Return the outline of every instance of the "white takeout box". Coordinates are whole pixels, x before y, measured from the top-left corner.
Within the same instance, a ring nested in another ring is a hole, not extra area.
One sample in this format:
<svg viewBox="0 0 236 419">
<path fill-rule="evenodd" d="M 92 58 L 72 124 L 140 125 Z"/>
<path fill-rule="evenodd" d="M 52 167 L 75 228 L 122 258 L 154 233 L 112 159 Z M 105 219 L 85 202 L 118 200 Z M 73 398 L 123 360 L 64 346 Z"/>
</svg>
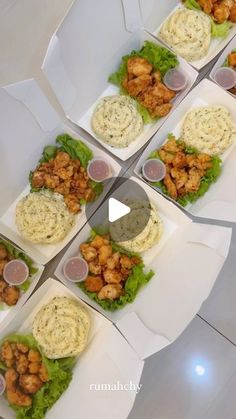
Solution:
<svg viewBox="0 0 236 419">
<path fill-rule="evenodd" d="M 79 297 L 102 313 L 106 317 L 114 322 L 123 335 L 139 355 L 143 359 L 160 350 L 174 341 L 182 332 L 199 310 L 203 302 L 208 296 L 223 265 L 228 253 L 231 237 L 231 229 L 211 225 L 195 224 L 180 210 L 174 205 L 137 178 L 131 177 L 131 180 L 137 182 L 146 192 L 150 200 L 156 207 L 163 219 L 164 228 L 163 241 L 156 245 L 150 250 L 141 254 L 147 269 L 155 270 L 155 276 L 140 290 L 133 303 L 127 305 L 123 308 L 114 312 L 105 311 L 95 302 L 88 297 L 77 285 L 66 280 L 63 274 L 63 264 L 70 257 L 78 254 L 79 245 L 88 239 L 91 228 L 88 222 L 76 237 L 64 255 L 55 272 L 56 276 Z M 105 203 L 98 210 L 91 219 L 95 219 L 95 226 L 98 219 L 103 224 L 102 216 L 107 212 L 102 207 L 109 204 Z"/>
<path fill-rule="evenodd" d="M 91 215 L 102 201 L 112 185 L 115 179 L 119 174 L 121 167 L 117 162 L 106 153 L 85 140 L 61 122 L 57 115 L 34 80 L 28 80 L 19 83 L 4 87 L 0 89 L 0 123 L 1 127 L 0 138 L 2 156 L 0 170 L 1 183 L 0 188 L 1 197 L 0 212 L 0 232 L 13 241 L 35 260 L 42 264 L 46 263 L 65 247 L 86 221 L 85 206 L 77 217 L 77 221 L 65 238 L 57 244 L 51 245 L 34 244 L 22 238 L 17 229 L 15 222 L 15 208 L 18 201 L 29 192 L 30 188 L 28 178 L 30 171 L 35 169 L 42 154 L 45 145 L 54 144 L 58 134 L 67 133 L 76 138 L 83 140 L 93 152 L 94 156 L 106 159 L 112 170 L 112 178 L 106 181 L 103 193 L 99 197 L 90 207 L 88 211 Z"/>
<path fill-rule="evenodd" d="M 141 28 L 140 8 L 137 1 L 123 2 L 123 9 L 121 0 L 114 0 L 110 3 L 106 0 L 101 0 L 97 3 L 92 0 L 75 1 L 64 21 L 51 39 L 42 68 L 68 118 L 91 134 L 105 148 L 124 161 L 137 152 L 151 137 L 160 127 L 170 114 L 160 119 L 155 123 L 146 125 L 142 134 L 126 148 L 114 148 L 101 141 L 94 133 L 91 126 L 91 117 L 99 99 L 104 96 L 119 94 L 119 88 L 108 82 L 109 75 L 118 70 L 123 55 L 129 54 L 133 50 L 139 50 L 143 45 L 145 40 L 149 40 L 159 45 L 160 43 L 145 31 L 136 29 Z M 178 57 L 181 69 L 186 73 L 188 80 L 187 87 L 174 98 L 174 108 L 182 100 L 196 80 L 198 74 L 183 58 Z M 132 35 L 126 30 L 131 30 L 136 30 Z"/>
<path fill-rule="evenodd" d="M 227 46 L 219 57 L 212 69 L 209 75 L 211 80 L 216 83 L 214 78 L 215 72 L 218 68 L 222 67 L 227 57 L 231 52 L 234 49 L 236 49 L 236 36 L 234 36 L 234 37 L 231 41 Z M 228 93 L 234 98 L 236 98 L 236 96 L 229 92 Z"/>
<path fill-rule="evenodd" d="M 180 134 L 180 130 L 185 116 L 189 111 L 196 107 L 203 106 L 225 106 L 230 111 L 234 125 L 236 126 L 236 112 L 235 99 L 230 96 L 227 92 L 211 81 L 205 79 L 196 86 L 182 102 L 178 108 L 152 139 L 148 146 L 144 151 L 139 160 L 134 170 L 137 175 L 142 177 L 141 172 L 142 165 L 148 158 L 151 152 L 158 149 L 166 141 L 168 133 L 172 133 L 178 138 Z M 234 144 L 220 156 L 222 160 L 222 172 L 216 182 L 212 184 L 203 197 L 199 198 L 196 202 L 187 205 L 184 209 L 190 213 L 200 217 L 236 222 L 236 191 L 234 187 L 234 180 L 236 176 L 236 135 L 234 135 Z M 159 189 L 155 188 L 158 192 L 162 193 Z"/>
<path fill-rule="evenodd" d="M 89 336 L 88 345 L 85 350 L 79 357 L 73 371 L 73 377 L 69 387 L 52 408 L 46 414 L 46 419 L 64 419 L 68 417 L 72 419 L 84 418 L 95 419 L 111 418 L 116 419 L 126 419 L 133 405 L 136 394 L 134 390 L 121 390 L 121 386 L 133 384 L 133 388 L 139 384 L 144 363 L 109 320 L 105 318 L 90 307 L 86 305 L 91 319 L 91 327 Z M 4 330 L 3 337 L 15 332 L 22 334 L 28 334 L 32 332 L 32 325 L 34 317 L 41 307 L 57 296 L 64 296 L 78 300 L 81 305 L 85 305 L 79 298 L 58 281 L 50 278 L 34 293 L 20 311 L 17 317 Z M 0 396 L 1 415 L 6 419 L 15 419 L 15 412 L 9 407 L 5 398 Z M 120 389 L 116 391 L 98 390 L 101 385 L 117 385 Z"/>
<path fill-rule="evenodd" d="M 145 27 L 149 32 L 158 38 L 161 39 L 159 36 L 159 32 L 163 22 L 178 8 L 184 8 L 182 2 L 178 0 L 173 0 L 166 2 L 155 2 L 154 9 L 152 14 L 146 22 Z M 201 70 L 204 66 L 216 57 L 216 56 L 228 43 L 232 39 L 236 33 L 236 24 L 233 24 L 233 27 L 230 29 L 229 34 L 226 38 L 211 38 L 211 43 L 207 54 L 204 58 L 195 61 L 191 61 L 190 64 L 196 68 L 197 70 Z M 142 0 L 142 10 L 144 10 L 146 1 Z"/>
<path fill-rule="evenodd" d="M 21 295 L 16 305 L 10 307 L 4 304 L 2 309 L 0 309 L 0 331 L 9 324 L 12 319 L 18 314 L 20 309 L 24 304 L 30 296 L 35 288 L 43 272 L 44 268 L 43 266 L 33 261 L 34 263 L 34 267 L 38 269 L 36 273 L 31 276 L 30 281 L 30 285 L 27 291 L 21 294 Z M 2 239 L 9 242 L 6 238 L 0 235 L 0 239 Z M 15 244 L 14 246 L 16 249 L 21 250 Z M 12 244 L 13 246 L 13 243 L 9 243 Z M 1 301 L 0 304 L 2 304 Z"/>
</svg>

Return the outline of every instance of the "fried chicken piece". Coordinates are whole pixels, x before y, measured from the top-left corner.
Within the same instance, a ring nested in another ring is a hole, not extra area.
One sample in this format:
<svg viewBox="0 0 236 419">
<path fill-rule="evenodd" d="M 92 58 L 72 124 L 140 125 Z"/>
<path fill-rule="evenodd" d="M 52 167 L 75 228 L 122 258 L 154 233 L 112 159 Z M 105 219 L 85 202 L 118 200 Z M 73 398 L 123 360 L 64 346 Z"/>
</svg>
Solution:
<svg viewBox="0 0 236 419">
<path fill-rule="evenodd" d="M 172 140 L 169 140 L 163 145 L 161 149 L 166 151 L 168 152 L 175 153 L 183 149 L 184 148 L 179 145 L 178 145 L 175 139 L 170 139 Z"/>
<path fill-rule="evenodd" d="M 29 352 L 29 347 L 21 343 L 17 343 L 16 346 L 17 349 L 21 352 L 25 354 Z"/>
<path fill-rule="evenodd" d="M 44 364 L 41 364 L 41 366 L 38 373 L 39 377 L 44 384 L 46 382 L 49 381 L 49 375 L 47 369 Z"/>
<path fill-rule="evenodd" d="M 106 264 L 108 259 L 112 254 L 112 246 L 108 244 L 109 245 L 103 245 L 103 246 L 99 248 L 98 252 L 99 254 L 98 258 L 99 262 L 100 265 L 104 265 Z"/>
<path fill-rule="evenodd" d="M 171 169 L 171 176 L 174 180 L 175 185 L 177 190 L 181 189 L 184 186 L 188 179 L 188 175 L 186 171 L 183 169 L 179 169 L 175 167 Z"/>
<path fill-rule="evenodd" d="M 98 298 L 101 300 L 105 299 L 112 300 L 112 301 L 119 298 L 122 294 L 123 293 L 122 288 L 123 287 L 119 284 L 107 284 L 100 290 L 98 294 Z"/>
<path fill-rule="evenodd" d="M 235 1 L 233 0 L 222 0 L 221 3 L 222 4 L 223 4 L 229 8 L 230 10 L 232 8 L 235 3 Z"/>
<path fill-rule="evenodd" d="M 166 152 L 166 151 L 162 149 L 161 148 L 158 152 L 161 159 L 164 163 L 168 164 L 172 164 L 173 160 L 175 156 L 175 154 L 171 152 Z"/>
<path fill-rule="evenodd" d="M 96 194 L 94 190 L 91 188 L 87 188 L 85 191 L 84 196 L 84 200 L 85 198 L 86 202 L 90 202 L 94 200 L 96 198 Z"/>
<path fill-rule="evenodd" d="M 89 274 L 85 280 L 84 284 L 86 289 L 91 292 L 99 292 L 102 288 L 104 284 L 104 283 L 101 276 L 91 276 Z"/>
<path fill-rule="evenodd" d="M 5 260 L 0 260 L 0 276 L 4 275 L 3 274 L 3 271 L 5 266 L 8 262 L 8 261 L 4 259 Z"/>
<path fill-rule="evenodd" d="M 140 75 L 140 76 L 128 81 L 127 79 L 124 80 L 122 84 L 123 86 L 131 96 L 138 96 L 140 92 L 141 92 L 144 90 L 151 84 L 152 80 L 151 76 L 146 74 L 145 74 Z"/>
<path fill-rule="evenodd" d="M 236 67 L 236 50 L 235 52 L 231 52 L 228 56 L 228 62 L 230 67 Z"/>
<path fill-rule="evenodd" d="M 45 173 L 43 171 L 39 171 L 35 170 L 37 171 L 33 172 L 31 181 L 34 188 L 40 188 L 44 186 L 45 182 Z"/>
<path fill-rule="evenodd" d="M 8 285 L 5 281 L 6 280 L 0 279 L 0 297 L 1 297 L 4 290 Z"/>
<path fill-rule="evenodd" d="M 148 87 L 144 92 L 142 92 L 138 95 L 138 99 L 143 106 L 144 106 L 152 113 L 156 111 L 157 106 L 169 103 L 172 98 L 175 97 L 176 93 L 166 87 L 163 83 L 159 82 L 158 82 L 153 85 Z"/>
<path fill-rule="evenodd" d="M 185 187 L 186 193 L 190 192 L 194 192 L 198 191 L 200 185 L 201 179 L 203 175 L 203 172 L 194 167 L 190 169 L 189 173 L 189 177 L 186 183 L 185 182 Z"/>
<path fill-rule="evenodd" d="M 27 357 L 26 355 L 21 353 L 16 361 L 15 366 L 16 364 L 16 369 L 19 374 L 25 374 L 27 371 L 29 362 Z"/>
<path fill-rule="evenodd" d="M 71 212 L 75 214 L 79 213 L 81 209 L 81 207 L 80 203 L 78 199 L 75 195 L 71 194 L 67 194 L 69 195 L 64 196 L 64 200 L 70 212 Z"/>
<path fill-rule="evenodd" d="M 90 242 L 90 245 L 96 249 L 98 249 L 104 245 L 105 245 L 109 244 L 109 240 L 108 239 L 103 237 L 99 235 L 96 235 L 94 239 Z"/>
<path fill-rule="evenodd" d="M 82 255 L 87 262 L 90 262 L 97 258 L 97 250 L 89 244 L 87 243 L 82 243 L 79 248 L 80 251 Z"/>
<path fill-rule="evenodd" d="M 28 366 L 28 372 L 31 374 L 38 374 L 40 370 L 41 364 L 40 362 L 30 362 Z M 24 374 L 26 372 L 25 370 Z"/>
<path fill-rule="evenodd" d="M 229 6 L 228 8 L 225 4 L 219 3 L 218 2 L 214 4 L 213 11 L 214 20 L 218 23 L 223 23 L 228 19 L 230 15 L 230 11 Z"/>
<path fill-rule="evenodd" d="M 150 74 L 152 70 L 152 66 L 146 59 L 136 56 L 129 58 L 127 62 L 127 70 L 130 76 L 138 77 L 141 75 L 146 74 Z"/>
<path fill-rule="evenodd" d="M 131 258 L 126 255 L 122 255 L 120 258 L 120 264 L 122 268 L 128 269 L 132 269 L 138 262 L 135 258 Z"/>
<path fill-rule="evenodd" d="M 34 394 L 43 386 L 43 382 L 41 380 L 37 375 L 31 374 L 24 374 L 19 376 L 19 384 L 23 391 L 28 394 Z"/>
<path fill-rule="evenodd" d="M 69 179 L 73 176 L 74 172 L 74 167 L 71 165 L 69 165 L 69 166 L 65 168 L 63 167 L 59 168 L 56 170 L 54 170 L 54 174 L 58 176 L 60 179 L 65 180 Z"/>
<path fill-rule="evenodd" d="M 205 170 L 211 168 L 212 166 L 211 156 L 203 153 L 196 155 L 187 155 L 186 157 L 187 163 L 190 168 L 195 167 L 201 170 Z"/>
<path fill-rule="evenodd" d="M 234 4 L 231 9 L 230 12 L 229 20 L 234 23 L 236 23 L 236 4 Z"/>
<path fill-rule="evenodd" d="M 165 178 L 164 178 L 163 182 L 166 187 L 171 198 L 175 200 L 177 199 L 177 195 L 178 196 L 176 187 L 169 174 L 166 174 Z"/>
<path fill-rule="evenodd" d="M 103 273 L 103 276 L 106 283 L 110 283 L 117 284 L 121 282 L 122 280 L 122 274 L 119 272 L 115 270 L 106 269 Z"/>
<path fill-rule="evenodd" d="M 7 259 L 8 255 L 7 251 L 4 245 L 2 244 L 0 244 L 0 257 L 1 261 L 3 259 Z"/>
<path fill-rule="evenodd" d="M 11 368 L 6 371 L 5 375 L 6 385 L 6 395 L 9 402 L 11 404 L 21 407 L 28 407 L 32 405 L 32 401 L 31 397 L 25 394 L 18 389 L 16 387 L 16 382 L 18 378 L 18 374 L 16 372 L 13 368 Z"/>
<path fill-rule="evenodd" d="M 186 154 L 183 152 L 180 151 L 176 153 L 172 161 L 173 168 L 174 167 L 178 168 L 180 169 L 185 167 L 186 165 Z"/>
<path fill-rule="evenodd" d="M 198 0 L 198 2 L 202 9 L 206 14 L 210 14 L 211 13 L 213 8 L 213 4 L 212 0 Z"/>
<path fill-rule="evenodd" d="M 2 346 L 1 349 L 0 358 L 3 363 L 9 368 L 13 366 L 14 362 L 14 354 L 11 346 L 9 342 L 5 341 Z"/>
<path fill-rule="evenodd" d="M 102 270 L 101 264 L 100 266 L 97 261 L 93 261 L 88 264 L 89 266 L 89 272 L 95 275 L 97 275 L 101 274 Z"/>
<path fill-rule="evenodd" d="M 69 194 L 70 190 L 70 181 L 64 181 L 66 182 L 60 183 L 56 188 L 55 186 L 54 191 L 61 194 L 65 196 Z"/>
<path fill-rule="evenodd" d="M 156 70 L 156 71 L 152 73 L 152 80 L 154 83 L 159 82 L 161 82 L 162 79 L 161 74 L 159 70 Z"/>
<path fill-rule="evenodd" d="M 54 170 L 59 170 L 57 169 L 67 167 L 70 161 L 70 157 L 68 153 L 61 151 L 59 151 L 56 156 L 54 160 Z"/>
<path fill-rule="evenodd" d="M 47 188 L 51 189 L 55 189 L 59 184 L 59 177 L 55 175 L 45 174 L 44 179 L 44 184 Z"/>
<path fill-rule="evenodd" d="M 167 115 L 170 111 L 172 109 L 173 105 L 169 103 L 164 103 L 166 104 L 156 106 L 156 108 L 151 112 L 151 116 L 154 117 L 163 117 Z"/>
<path fill-rule="evenodd" d="M 31 362 L 41 362 L 42 358 L 40 352 L 36 350 L 30 349 L 28 355 L 28 360 Z"/>
<path fill-rule="evenodd" d="M 11 306 L 16 305 L 16 304 L 20 297 L 20 291 L 17 287 L 13 286 L 7 286 L 4 290 L 2 294 L 2 298 L 5 303 L 9 306 Z"/>
<path fill-rule="evenodd" d="M 111 257 L 107 259 L 107 264 L 106 262 L 107 269 L 112 270 L 118 268 L 119 268 L 120 264 L 120 253 L 118 252 L 114 253 L 113 253 Z"/>
</svg>

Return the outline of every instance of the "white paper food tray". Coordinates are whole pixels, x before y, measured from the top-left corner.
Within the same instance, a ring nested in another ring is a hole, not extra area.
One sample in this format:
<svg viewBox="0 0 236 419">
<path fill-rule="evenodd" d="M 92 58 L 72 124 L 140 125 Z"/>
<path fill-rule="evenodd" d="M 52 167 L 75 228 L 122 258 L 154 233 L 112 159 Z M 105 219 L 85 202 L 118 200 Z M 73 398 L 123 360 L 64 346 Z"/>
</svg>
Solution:
<svg viewBox="0 0 236 419">
<path fill-rule="evenodd" d="M 91 134 L 105 148 L 124 161 L 137 152 L 151 137 L 160 127 L 169 116 L 161 118 L 155 123 L 146 125 L 142 134 L 127 147 L 122 149 L 111 147 L 97 138 L 91 127 L 91 116 L 100 97 L 119 93 L 119 89 L 107 81 L 110 74 L 117 70 L 121 62 L 122 56 L 129 54 L 133 50 L 139 50 L 146 39 L 159 44 L 156 39 L 143 30 L 137 30 L 131 35 L 126 29 L 137 29 L 140 15 L 140 11 L 137 1 L 123 2 L 124 9 L 120 0 L 109 2 L 102 0 L 96 5 L 92 0 L 85 1 L 75 1 L 64 21 L 51 39 L 42 68 L 68 118 Z M 174 109 L 188 92 L 199 74 L 179 56 L 180 67 L 187 75 L 189 81 L 187 87 L 177 95 L 174 101 Z M 95 15 L 91 17 L 91 9 Z M 87 24 L 91 21 L 92 26 Z M 104 18 L 109 15 L 109 19 Z"/>
<path fill-rule="evenodd" d="M 143 187 L 149 198 L 159 211 L 164 223 L 164 232 L 165 230 L 163 241 L 156 245 L 150 250 L 142 254 L 146 267 L 155 271 L 155 275 L 146 286 L 142 288 L 133 303 L 127 305 L 122 309 L 113 312 L 105 311 L 74 284 L 66 280 L 63 274 L 63 264 L 70 257 L 78 254 L 79 245 L 88 239 L 91 228 L 87 223 L 74 240 L 62 258 L 55 272 L 57 277 L 78 296 L 114 322 L 118 328 L 131 345 L 142 358 L 146 358 L 174 341 L 182 332 L 198 311 L 202 303 L 208 296 L 223 265 L 228 253 L 231 237 L 231 229 L 209 225 L 195 224 L 175 206 L 137 178 L 131 177 L 131 180 L 136 182 Z M 102 224 L 105 211 L 100 207 L 93 217 Z"/>
<path fill-rule="evenodd" d="M 133 405 L 136 395 L 135 391 L 104 391 L 94 390 L 94 385 L 90 390 L 90 385 L 115 384 L 119 382 L 122 385 L 132 383 L 139 385 L 141 375 L 143 367 L 143 362 L 113 325 L 101 315 L 91 308 L 86 306 L 91 319 L 91 328 L 89 338 L 88 345 L 84 352 L 80 355 L 73 371 L 73 378 L 67 390 L 50 410 L 46 415 L 46 419 L 64 419 L 68 417 L 71 419 L 83 418 L 96 419 L 111 418 L 112 411 L 112 419 L 125 419 L 128 415 Z M 23 334 L 28 334 L 32 332 L 32 323 L 35 315 L 43 305 L 47 304 L 51 299 L 57 296 L 63 296 L 72 297 L 77 300 L 83 305 L 84 303 L 74 294 L 58 281 L 49 278 L 30 298 L 20 311 L 17 317 L 4 330 L 3 337 L 15 332 Z M 6 419 L 15 419 L 14 411 L 9 406 L 4 396 L 0 397 L 1 415 Z"/>
<path fill-rule="evenodd" d="M 212 69 L 209 75 L 211 80 L 216 83 L 214 79 L 214 75 L 216 70 L 221 67 L 222 67 L 227 57 L 231 52 L 234 49 L 236 49 L 236 36 L 234 36 L 234 37 L 231 41 L 223 51 L 221 55 L 219 57 Z M 227 92 L 235 99 L 236 99 L 236 95 L 231 94 L 233 93 Z"/>
<path fill-rule="evenodd" d="M 27 254 L 40 263 L 45 264 L 55 256 L 59 251 L 63 249 L 80 229 L 86 221 L 85 210 L 83 205 L 81 213 L 77 216 L 78 220 L 64 240 L 54 245 L 46 245 L 34 244 L 25 240 L 19 235 L 15 223 L 15 207 L 17 202 L 29 192 L 29 187 L 28 178 L 30 171 L 36 167 L 41 156 L 45 145 L 54 144 L 58 134 L 67 133 L 73 137 L 83 140 L 90 148 L 93 152 L 94 156 L 105 158 L 112 168 L 112 178 L 105 183 L 104 191 L 96 201 L 91 204 L 90 214 L 92 214 L 99 205 L 113 184 L 114 178 L 118 176 L 121 169 L 120 165 L 106 153 L 85 140 L 79 135 L 74 132 L 61 122 L 56 114 L 34 80 L 28 80 L 19 83 L 4 87 L 0 89 L 0 123 L 1 127 L 0 138 L 2 158 L 2 163 L 0 167 L 0 174 L 1 180 L 0 191 L 1 195 L 0 216 L 0 232 L 24 249 Z"/>
<path fill-rule="evenodd" d="M 163 23 L 176 9 L 180 8 L 184 8 L 183 4 L 177 0 L 172 0 L 168 2 L 155 2 L 153 12 L 151 18 L 150 16 L 144 26 L 146 30 L 147 30 L 159 39 L 160 39 L 159 34 L 160 29 Z M 226 38 L 211 38 L 210 47 L 208 53 L 205 57 L 200 60 L 195 61 L 191 61 L 190 64 L 196 68 L 197 70 L 201 70 L 204 66 L 216 57 L 220 52 L 236 34 L 236 24 L 233 24 L 233 27 L 230 29 L 229 34 Z M 143 1 L 142 10 L 147 7 L 144 4 L 144 0 Z"/>
<path fill-rule="evenodd" d="M 31 276 L 30 281 L 30 285 L 27 291 L 21 294 L 21 295 L 16 305 L 10 307 L 5 304 L 3 306 L 4 308 L 0 310 L 0 332 L 5 328 L 14 317 L 18 314 L 20 309 L 24 304 L 30 296 L 35 288 L 43 272 L 44 268 L 43 266 L 37 263 L 33 260 L 34 264 L 34 267 L 37 268 L 37 272 Z M 9 244 L 13 245 L 17 249 L 22 251 L 24 254 L 23 250 L 19 249 L 17 246 L 12 243 Z M 2 239 L 6 241 L 8 241 L 6 238 L 0 235 L 0 239 Z"/>
<path fill-rule="evenodd" d="M 152 140 L 141 156 L 135 168 L 135 173 L 141 177 L 141 168 L 143 164 L 147 159 L 151 152 L 159 148 L 166 140 L 168 133 L 172 133 L 178 137 L 180 133 L 180 129 L 186 114 L 195 107 L 202 106 L 224 106 L 230 111 L 234 125 L 236 126 L 236 114 L 235 99 L 216 84 L 204 78 L 189 94 L 182 102 L 172 116 L 168 119 L 168 123 L 164 124 L 161 129 L 152 139 Z M 236 168 L 235 164 L 236 156 L 236 135 L 234 135 L 234 143 L 224 154 L 220 156 L 222 160 L 222 172 L 216 182 L 212 184 L 204 196 L 200 198 L 195 202 L 185 207 L 185 210 L 194 215 L 201 217 L 236 222 L 236 191 L 233 185 L 233 180 L 236 176 Z"/>
</svg>

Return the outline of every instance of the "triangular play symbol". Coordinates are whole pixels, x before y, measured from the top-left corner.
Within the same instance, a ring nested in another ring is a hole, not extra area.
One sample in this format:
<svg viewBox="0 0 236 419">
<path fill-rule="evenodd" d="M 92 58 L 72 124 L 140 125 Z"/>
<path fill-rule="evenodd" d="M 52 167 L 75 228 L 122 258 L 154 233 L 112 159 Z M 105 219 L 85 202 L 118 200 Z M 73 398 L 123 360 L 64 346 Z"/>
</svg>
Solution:
<svg viewBox="0 0 236 419">
<path fill-rule="evenodd" d="M 120 218 L 126 215 L 131 211 L 130 207 L 122 203 L 116 199 L 114 198 L 109 198 L 108 207 L 108 216 L 109 222 L 114 222 Z"/>
</svg>

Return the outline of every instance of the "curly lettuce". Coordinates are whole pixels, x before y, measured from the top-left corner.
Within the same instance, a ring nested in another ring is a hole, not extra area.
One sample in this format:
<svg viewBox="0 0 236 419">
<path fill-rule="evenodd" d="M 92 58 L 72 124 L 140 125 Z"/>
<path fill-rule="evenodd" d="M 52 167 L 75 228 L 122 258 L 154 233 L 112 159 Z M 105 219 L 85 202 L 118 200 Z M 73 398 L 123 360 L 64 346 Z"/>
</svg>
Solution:
<svg viewBox="0 0 236 419">
<path fill-rule="evenodd" d="M 12 334 L 4 339 L 2 343 L 6 340 L 12 343 L 21 343 L 26 345 L 32 349 L 37 349 L 41 354 L 43 363 L 47 369 L 49 376 L 49 381 L 45 383 L 41 389 L 33 396 L 33 402 L 31 407 L 19 407 L 14 405 L 10 405 L 16 414 L 16 419 L 44 419 L 46 413 L 56 402 L 69 386 L 72 378 L 72 370 L 75 364 L 75 358 L 73 357 L 55 360 L 52 360 L 45 357 L 40 348 L 37 342 L 32 335 L 26 335 Z M 1 362 L 0 366 L 0 370 L 6 370 L 5 364 Z"/>
<path fill-rule="evenodd" d="M 178 197 L 176 201 L 183 207 L 187 206 L 189 203 L 193 203 L 205 194 L 210 187 L 212 183 L 215 183 L 220 175 L 222 170 L 221 163 L 222 165 L 222 161 L 219 156 L 211 156 L 212 167 L 207 170 L 205 174 L 202 178 L 198 191 L 194 192 L 188 193 L 182 197 Z M 151 185 L 161 190 L 162 193 L 170 197 L 170 196 L 166 187 L 164 184 L 163 180 L 157 182 L 152 182 Z M 196 148 L 188 146 L 181 140 L 177 140 L 186 146 L 185 147 L 184 150 L 186 154 L 199 154 L 199 152 Z M 157 150 L 152 151 L 147 159 L 154 158 L 161 159 Z M 169 134 L 167 138 L 173 138 L 173 134 Z"/>
<path fill-rule="evenodd" d="M 149 41 L 145 41 L 144 46 L 138 51 L 134 50 L 128 55 L 122 57 L 121 63 L 117 71 L 113 73 L 109 76 L 108 81 L 120 88 L 120 94 L 128 94 L 125 90 L 122 85 L 124 80 L 127 75 L 127 63 L 128 59 L 132 57 L 137 56 L 144 58 L 153 66 L 154 70 L 159 70 L 163 77 L 167 71 L 172 68 L 175 68 L 179 63 L 176 55 L 164 47 L 155 44 Z M 159 118 L 152 118 L 150 114 L 147 109 L 143 106 L 134 98 L 136 103 L 138 111 L 141 115 L 145 124 L 150 123 L 158 119 Z"/>
</svg>

